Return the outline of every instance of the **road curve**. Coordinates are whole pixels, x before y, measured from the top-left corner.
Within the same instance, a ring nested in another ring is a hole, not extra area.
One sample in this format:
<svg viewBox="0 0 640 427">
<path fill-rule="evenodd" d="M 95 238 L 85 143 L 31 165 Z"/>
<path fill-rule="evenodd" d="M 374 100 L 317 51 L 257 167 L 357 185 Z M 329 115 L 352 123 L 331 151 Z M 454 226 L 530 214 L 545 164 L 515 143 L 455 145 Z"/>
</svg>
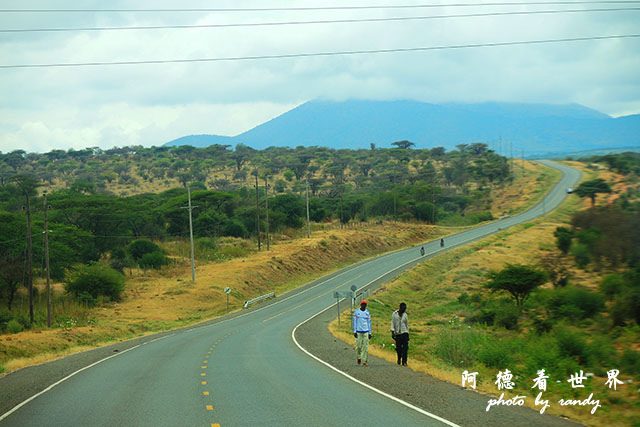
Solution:
<svg viewBox="0 0 640 427">
<path fill-rule="evenodd" d="M 452 407 L 451 414 L 429 415 L 371 390 L 324 366 L 300 350 L 292 338 L 292 330 L 307 319 L 335 303 L 333 291 L 347 291 L 351 287 L 375 286 L 433 255 L 537 217 L 560 205 L 566 196 L 565 189 L 576 185 L 581 176 L 579 172 L 566 166 L 541 161 L 562 171 L 564 176 L 543 201 L 524 213 L 448 237 L 444 250 L 435 242 L 424 243 L 428 256 L 420 257 L 415 248 L 398 251 L 356 264 L 318 280 L 258 308 L 194 327 L 123 343 L 9 374 L 0 380 L 0 426 L 114 426 L 240 426 L 255 425 L 300 426 L 345 426 L 360 422 L 382 426 L 405 425 L 409 426 L 454 425 L 456 407 Z M 384 367 L 371 365 L 371 372 Z"/>
</svg>

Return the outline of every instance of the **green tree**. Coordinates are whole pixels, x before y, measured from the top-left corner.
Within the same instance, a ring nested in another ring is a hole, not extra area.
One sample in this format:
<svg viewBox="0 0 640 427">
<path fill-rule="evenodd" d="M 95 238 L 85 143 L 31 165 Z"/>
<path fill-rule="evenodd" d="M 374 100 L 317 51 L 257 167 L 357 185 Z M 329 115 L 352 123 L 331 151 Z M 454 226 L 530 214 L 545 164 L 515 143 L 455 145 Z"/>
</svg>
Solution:
<svg viewBox="0 0 640 427">
<path fill-rule="evenodd" d="M 489 275 L 490 280 L 485 286 L 494 292 L 499 291 L 505 291 L 511 294 L 516 301 L 516 305 L 521 306 L 533 290 L 545 283 L 548 279 L 546 274 L 542 271 L 522 265 L 512 264 L 508 264 L 503 270 L 496 272 L 491 272 Z"/>
<path fill-rule="evenodd" d="M 583 198 L 588 196 L 591 200 L 591 206 L 595 207 L 596 194 L 609 193 L 613 192 L 610 186 L 604 179 L 598 178 L 593 180 L 582 182 L 574 191 L 574 193 Z"/>
</svg>

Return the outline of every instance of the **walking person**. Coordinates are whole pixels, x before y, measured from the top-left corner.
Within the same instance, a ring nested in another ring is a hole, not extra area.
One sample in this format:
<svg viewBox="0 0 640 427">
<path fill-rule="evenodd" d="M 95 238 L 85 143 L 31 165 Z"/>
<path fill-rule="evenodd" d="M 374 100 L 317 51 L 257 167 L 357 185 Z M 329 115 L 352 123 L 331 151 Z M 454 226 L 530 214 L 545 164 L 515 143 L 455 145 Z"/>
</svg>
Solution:
<svg viewBox="0 0 640 427">
<path fill-rule="evenodd" d="M 371 324 L 371 316 L 367 308 L 367 304 L 366 300 L 363 300 L 359 309 L 354 310 L 352 325 L 354 333 L 354 337 L 356 338 L 356 348 L 357 364 L 359 365 L 368 366 L 368 343 L 372 333 Z"/>
<path fill-rule="evenodd" d="M 422 246 L 420 250 L 421 256 L 424 256 L 425 252 L 424 246 Z"/>
<path fill-rule="evenodd" d="M 409 335 L 408 316 L 406 312 L 407 304 L 403 302 L 399 304 L 399 309 L 392 314 L 391 325 L 391 329 L 392 338 L 396 341 L 397 363 L 398 365 L 407 366 L 408 351 Z"/>
</svg>

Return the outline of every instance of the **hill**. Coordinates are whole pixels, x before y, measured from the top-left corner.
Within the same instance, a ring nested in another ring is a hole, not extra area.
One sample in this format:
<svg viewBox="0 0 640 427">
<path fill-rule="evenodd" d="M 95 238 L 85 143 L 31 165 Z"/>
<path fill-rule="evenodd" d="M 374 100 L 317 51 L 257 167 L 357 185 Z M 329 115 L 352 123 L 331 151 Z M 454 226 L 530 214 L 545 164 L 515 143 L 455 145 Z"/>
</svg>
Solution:
<svg viewBox="0 0 640 427">
<path fill-rule="evenodd" d="M 190 145 L 201 147 L 216 144 L 244 144 L 257 149 L 273 146 L 324 146 L 332 148 L 369 148 L 372 142 L 379 147 L 387 147 L 394 141 L 409 140 L 415 143 L 417 148 L 443 147 L 450 149 L 461 143 L 483 142 L 507 155 L 509 142 L 517 152 L 525 151 L 527 156 L 545 153 L 562 153 L 576 151 L 640 146 L 640 115 L 613 118 L 597 111 L 577 104 L 560 105 L 500 103 L 458 104 L 434 104 L 411 101 L 380 101 L 350 100 L 345 102 L 310 101 L 248 131 L 233 137 L 223 137 L 215 135 L 202 135 L 179 138 L 164 145 Z M 499 140 L 503 141 L 503 149 L 499 148 Z"/>
</svg>

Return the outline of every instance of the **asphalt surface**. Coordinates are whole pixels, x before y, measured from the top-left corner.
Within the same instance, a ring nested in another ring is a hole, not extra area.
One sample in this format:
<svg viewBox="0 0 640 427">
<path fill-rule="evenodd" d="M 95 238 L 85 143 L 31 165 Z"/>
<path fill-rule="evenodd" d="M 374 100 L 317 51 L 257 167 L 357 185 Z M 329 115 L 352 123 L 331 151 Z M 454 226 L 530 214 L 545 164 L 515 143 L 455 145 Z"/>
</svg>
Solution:
<svg viewBox="0 0 640 427">
<path fill-rule="evenodd" d="M 449 384 L 373 358 L 370 367 L 354 371 L 352 351 L 329 336 L 322 314 L 303 324 L 292 334 L 295 327 L 335 303 L 334 291 L 347 291 L 354 284 L 357 288 L 376 287 L 414 265 L 453 247 L 460 246 L 516 224 L 531 220 L 559 205 L 566 198 L 565 188 L 575 186 L 580 176 L 579 172 L 561 165 L 555 165 L 566 174 L 544 201 L 525 213 L 446 238 L 446 248 L 440 248 L 438 242 L 425 242 L 426 256 L 420 257 L 417 248 L 402 250 L 359 263 L 325 277 L 253 309 L 192 327 L 120 343 L 8 374 L 0 379 L 0 426 L 209 426 L 219 424 L 223 426 L 268 425 L 280 426 L 317 425 L 347 426 L 362 422 L 372 426 L 413 425 L 561 425 L 564 421 L 522 408 L 502 407 L 485 413 L 487 397 Z M 310 351 L 362 380 L 388 392 L 395 400 L 360 384 L 319 362 L 304 351 Z"/>
</svg>

